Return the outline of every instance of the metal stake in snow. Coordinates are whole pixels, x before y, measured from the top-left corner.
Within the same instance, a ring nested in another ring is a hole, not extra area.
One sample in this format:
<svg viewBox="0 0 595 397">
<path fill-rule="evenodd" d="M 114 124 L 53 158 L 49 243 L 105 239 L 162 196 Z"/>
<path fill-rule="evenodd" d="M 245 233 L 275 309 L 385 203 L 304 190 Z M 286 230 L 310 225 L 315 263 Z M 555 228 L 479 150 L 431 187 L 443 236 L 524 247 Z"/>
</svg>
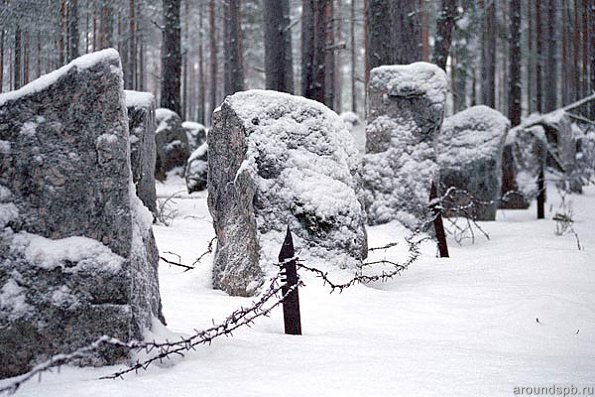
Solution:
<svg viewBox="0 0 595 397">
<path fill-rule="evenodd" d="M 434 217 L 434 226 L 439 249 L 440 257 L 449 257 L 449 255 L 446 238 L 442 217 L 441 211 L 438 203 L 432 203 L 433 200 L 437 198 L 437 190 L 436 186 L 434 182 L 432 182 L 430 193 L 430 207 L 432 210 Z"/>
<path fill-rule="evenodd" d="M 537 219 L 544 219 L 545 209 L 545 205 L 546 195 L 544 179 L 544 167 L 542 164 L 538 178 L 537 183 L 538 192 L 537 199 Z"/>
<path fill-rule="evenodd" d="M 296 286 L 298 282 L 294 249 L 291 232 L 288 226 L 285 239 L 279 255 L 279 259 L 284 273 L 284 285 L 282 288 L 282 292 L 285 297 L 283 303 L 285 334 L 297 335 L 301 335 L 301 323 L 299 303 L 299 297 L 298 290 Z M 294 289 L 288 294 L 287 292 L 290 288 Z"/>
</svg>

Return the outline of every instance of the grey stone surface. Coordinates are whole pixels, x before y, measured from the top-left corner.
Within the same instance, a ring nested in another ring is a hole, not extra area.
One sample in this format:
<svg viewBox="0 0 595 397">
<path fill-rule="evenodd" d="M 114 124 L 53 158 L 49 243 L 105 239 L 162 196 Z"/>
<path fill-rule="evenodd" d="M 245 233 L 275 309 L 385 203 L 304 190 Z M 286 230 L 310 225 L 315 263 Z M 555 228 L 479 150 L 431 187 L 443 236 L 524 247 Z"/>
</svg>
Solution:
<svg viewBox="0 0 595 397">
<path fill-rule="evenodd" d="M 438 169 L 434 141 L 442 122 L 447 89 L 446 75 L 439 67 L 427 63 L 419 62 L 409 65 L 382 66 L 371 70 L 368 91 L 368 117 L 366 129 L 366 153 L 363 159 L 363 176 L 366 208 L 369 224 L 379 224 L 398 220 L 411 229 L 419 227 L 430 215 L 428 206 L 430 189 L 432 182 L 437 182 Z"/>
<path fill-rule="evenodd" d="M 539 123 L 544 129 L 549 148 L 547 163 L 549 167 L 562 172 L 563 176 L 563 180 L 558 183 L 559 187 L 571 192 L 578 193 L 582 193 L 582 183 L 579 177 L 576 173 L 577 169 L 576 150 L 577 143 L 572 128 L 572 124 L 570 119 L 563 110 L 549 115 L 542 118 Z"/>
<path fill-rule="evenodd" d="M 165 180 L 169 171 L 177 169 L 182 177 L 188 159 L 191 153 L 186 132 L 182 127 L 182 122 L 180 117 L 174 112 L 168 109 L 162 108 L 156 109 L 156 121 L 157 125 L 156 136 L 156 157 L 155 178 L 161 181 Z"/>
<path fill-rule="evenodd" d="M 56 353 L 67 353 L 88 344 L 104 334 L 126 340 L 141 339 L 156 316 L 162 320 L 157 271 L 158 255 L 150 224 L 152 217 L 134 193 L 128 149 L 128 125 L 122 87 L 122 75 L 119 57 L 115 50 L 107 50 L 85 56 L 15 92 L 0 95 L 0 248 L 0 377 L 10 377 L 26 371 L 33 365 Z M 79 362 L 88 365 L 110 364 L 127 359 L 125 352 L 110 349 Z"/>
<path fill-rule="evenodd" d="M 126 104 L 127 108 L 129 124 L 129 130 L 130 152 L 132 172 L 137 194 L 146 207 L 152 212 L 156 212 L 155 165 L 156 161 L 155 128 L 156 130 L 155 117 L 155 99 L 153 95 L 145 92 L 129 91 L 125 91 Z"/>
<path fill-rule="evenodd" d="M 206 142 L 193 152 L 188 161 L 185 172 L 185 179 L 187 188 L 189 193 L 205 190 L 207 186 L 208 158 L 208 146 Z"/>
<path fill-rule="evenodd" d="M 443 196 L 451 188 L 457 189 L 447 196 L 446 206 L 453 208 L 460 208 L 470 205 L 466 214 L 477 220 L 489 221 L 495 219 L 500 197 L 502 181 L 502 155 L 505 141 L 510 124 L 509 120 L 499 112 L 486 106 L 474 106 L 445 119 L 437 141 L 438 162 L 440 170 L 439 190 Z"/>
<path fill-rule="evenodd" d="M 250 90 L 227 97 L 221 107 L 213 113 L 213 126 L 208 135 L 208 203 L 217 238 L 213 275 L 214 286 L 234 295 L 249 295 L 254 293 L 262 283 L 264 275 L 277 270 L 275 266 L 287 227 L 291 229 L 300 256 L 306 263 L 355 268 L 367 254 L 367 239 L 365 229 L 365 215 L 360 198 L 359 160 L 353 141 L 342 120 L 333 112 L 318 102 L 274 91 Z"/>
<path fill-rule="evenodd" d="M 545 167 L 547 152 L 547 144 L 544 131 L 541 126 L 525 127 L 520 126 L 512 129 L 507 136 L 503 152 L 502 167 L 503 174 L 502 193 L 503 200 L 499 208 L 510 209 L 528 209 L 531 201 L 537 198 L 538 191 L 537 184 L 540 171 Z"/>
<path fill-rule="evenodd" d="M 192 153 L 206 142 L 206 137 L 207 131 L 204 125 L 196 122 L 188 121 L 184 121 L 182 124 L 182 128 L 183 128 L 187 136 L 189 147 Z"/>
</svg>

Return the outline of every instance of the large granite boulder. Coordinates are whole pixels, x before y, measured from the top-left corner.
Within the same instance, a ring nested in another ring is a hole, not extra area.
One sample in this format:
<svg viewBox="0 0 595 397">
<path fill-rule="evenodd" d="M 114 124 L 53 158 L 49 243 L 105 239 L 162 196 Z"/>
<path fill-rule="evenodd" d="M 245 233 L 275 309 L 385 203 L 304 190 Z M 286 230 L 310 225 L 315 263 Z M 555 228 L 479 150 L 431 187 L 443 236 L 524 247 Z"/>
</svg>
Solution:
<svg viewBox="0 0 595 397">
<path fill-rule="evenodd" d="M 136 196 L 131 174 L 128 144 L 128 122 L 124 102 L 122 72 L 118 53 L 114 50 L 106 50 L 79 58 L 63 68 L 44 76 L 19 90 L 0 95 L 0 231 L 0 377 L 10 377 L 27 371 L 34 365 L 57 353 L 67 353 L 90 343 L 105 334 L 126 341 L 143 338 L 143 332 L 150 329 L 155 317 L 162 320 L 157 271 L 158 253 L 151 229 L 152 216 Z M 126 352 L 114 348 L 82 359 L 80 364 L 96 365 L 111 364 L 126 359 Z"/>
<path fill-rule="evenodd" d="M 363 160 L 363 177 L 367 215 L 369 224 L 379 224 L 397 220 L 412 229 L 422 226 L 431 215 L 428 208 L 430 189 L 433 182 L 437 182 L 438 170 L 434 140 L 442 122 L 447 89 L 447 82 L 445 72 L 433 64 L 419 62 L 408 65 L 381 66 L 371 70 L 368 91 L 368 117 L 366 129 L 366 153 Z"/>
<path fill-rule="evenodd" d="M 367 255 L 367 241 L 365 229 L 365 214 L 360 199 L 359 160 L 353 141 L 342 120 L 333 112 L 318 102 L 274 91 L 251 90 L 230 95 L 213 114 L 213 125 L 208 135 L 208 204 L 217 237 L 217 246 L 214 264 L 214 286 L 234 295 L 250 295 L 262 284 L 264 274 L 277 271 L 275 264 L 288 225 L 294 234 L 294 241 L 300 257 L 308 263 L 319 263 L 324 266 L 357 267 Z"/>
<path fill-rule="evenodd" d="M 438 162 L 440 169 L 439 191 L 443 194 L 449 192 L 444 204 L 447 208 L 467 208 L 465 215 L 471 216 L 473 219 L 486 221 L 495 220 L 499 202 L 502 182 L 502 154 L 505 140 L 511 122 L 498 111 L 485 106 L 474 106 L 445 119 L 437 141 Z M 456 211 L 452 215 L 459 215 Z"/>
<path fill-rule="evenodd" d="M 189 147 L 191 152 L 193 152 L 206 142 L 206 137 L 207 131 L 204 125 L 196 122 L 189 121 L 185 121 L 181 124 L 187 136 Z"/>
<path fill-rule="evenodd" d="M 559 187 L 570 192 L 578 193 L 582 193 L 582 182 L 577 172 L 577 161 L 576 157 L 577 151 L 577 143 L 569 116 L 563 111 L 559 111 L 543 116 L 537 124 L 542 126 L 544 129 L 549 148 L 547 162 L 549 167 L 561 172 L 562 177 L 558 184 Z"/>
<path fill-rule="evenodd" d="M 509 209 L 527 209 L 538 194 L 538 179 L 541 171 L 545 169 L 547 153 L 547 143 L 544 130 L 541 126 L 537 125 L 532 127 L 516 127 L 510 130 L 507 136 L 502 157 L 502 168 L 503 180 L 502 184 L 500 208 Z"/>
<path fill-rule="evenodd" d="M 131 165 L 133 178 L 138 196 L 144 204 L 151 212 L 156 213 L 156 208 L 155 167 L 156 159 L 155 132 L 156 127 L 155 120 L 155 98 L 152 94 L 145 92 L 129 91 L 125 91 L 125 97 L 129 123 L 129 134 Z"/>
<path fill-rule="evenodd" d="M 207 187 L 208 159 L 208 146 L 206 142 L 194 151 L 188 160 L 185 172 L 185 179 L 187 188 L 189 193 L 205 190 Z"/>
<path fill-rule="evenodd" d="M 156 120 L 157 126 L 155 139 L 156 143 L 156 157 L 155 178 L 161 181 L 165 180 L 169 171 L 176 170 L 179 175 L 183 176 L 185 166 L 191 152 L 186 132 L 182 127 L 182 122 L 180 117 L 174 112 L 168 109 L 162 108 L 156 109 Z"/>
</svg>

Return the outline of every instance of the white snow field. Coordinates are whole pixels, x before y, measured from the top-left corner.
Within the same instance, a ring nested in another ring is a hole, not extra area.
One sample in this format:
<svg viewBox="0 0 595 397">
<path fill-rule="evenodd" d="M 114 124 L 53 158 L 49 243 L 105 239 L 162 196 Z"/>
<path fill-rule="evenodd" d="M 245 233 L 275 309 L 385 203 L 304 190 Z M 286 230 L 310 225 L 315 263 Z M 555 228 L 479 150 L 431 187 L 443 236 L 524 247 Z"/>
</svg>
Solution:
<svg viewBox="0 0 595 397">
<path fill-rule="evenodd" d="M 589 186 L 581 196 L 567 196 L 574 212 L 574 227 L 585 249 L 578 251 L 574 235 L 556 236 L 553 218 L 561 199 L 553 187 L 549 188 L 546 220 L 536 220 L 534 207 L 528 210 L 498 212 L 498 221 L 480 223 L 490 236 L 489 242 L 478 233 L 474 244 L 467 240 L 462 247 L 449 239 L 450 259 L 436 259 L 434 242 L 424 242 L 421 258 L 400 276 L 385 283 L 355 286 L 333 295 L 318 279 L 301 271 L 307 285 L 300 289 L 303 336 L 284 336 L 281 307 L 276 309 L 271 317 L 258 320 L 253 327 L 237 330 L 232 338 L 216 339 L 211 346 L 201 346 L 186 355 L 151 367 L 145 372 L 126 375 L 124 380 L 98 380 L 123 366 L 96 368 L 63 367 L 59 373 L 44 374 L 41 383 L 32 380 L 16 393 L 21 396 L 125 396 L 129 397 L 180 396 L 512 396 L 516 386 L 556 386 L 595 387 L 595 186 Z M 224 319 L 232 310 L 249 304 L 253 299 L 232 297 L 210 288 L 211 271 L 209 258 L 191 271 L 161 263 L 160 286 L 168 328 L 156 331 L 157 338 L 176 338 Z M 190 264 L 201 254 L 214 234 L 206 204 L 206 192 L 186 194 L 183 178 L 170 177 L 166 185 L 157 184 L 160 199 L 182 190 L 174 204 L 178 212 L 171 225 L 154 227 L 160 252 L 171 251 L 181 255 L 183 263 Z M 398 247 L 375 253 L 374 258 L 404 259 L 406 230 L 396 223 L 368 228 L 370 248 L 398 240 Z M 345 273 L 330 275 L 345 278 Z"/>
</svg>

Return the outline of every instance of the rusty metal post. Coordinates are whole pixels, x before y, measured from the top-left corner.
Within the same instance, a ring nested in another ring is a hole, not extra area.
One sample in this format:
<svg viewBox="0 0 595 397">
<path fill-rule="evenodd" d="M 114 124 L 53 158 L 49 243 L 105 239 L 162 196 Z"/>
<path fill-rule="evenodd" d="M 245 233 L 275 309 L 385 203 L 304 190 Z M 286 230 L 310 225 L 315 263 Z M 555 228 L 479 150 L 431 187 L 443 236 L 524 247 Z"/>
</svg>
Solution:
<svg viewBox="0 0 595 397">
<path fill-rule="evenodd" d="M 291 233 L 288 226 L 285 239 L 279 255 L 279 259 L 284 273 L 284 285 L 281 290 L 285 297 L 283 301 L 283 306 L 285 334 L 297 335 L 301 335 L 301 323 L 298 288 L 297 287 L 298 281 L 294 248 Z M 293 289 L 288 295 L 287 291 L 293 287 Z"/>
<path fill-rule="evenodd" d="M 438 203 L 431 203 L 430 207 L 434 216 L 434 222 L 433 220 L 437 240 L 440 257 L 449 257 L 445 231 L 444 229 L 441 211 Z M 436 185 L 432 182 L 430 194 L 430 202 L 431 202 L 438 197 Z"/>
<path fill-rule="evenodd" d="M 537 185 L 538 192 L 537 199 L 537 219 L 544 219 L 545 213 L 545 205 L 546 195 L 545 182 L 544 171 L 544 167 L 542 164 L 538 178 Z"/>
</svg>

